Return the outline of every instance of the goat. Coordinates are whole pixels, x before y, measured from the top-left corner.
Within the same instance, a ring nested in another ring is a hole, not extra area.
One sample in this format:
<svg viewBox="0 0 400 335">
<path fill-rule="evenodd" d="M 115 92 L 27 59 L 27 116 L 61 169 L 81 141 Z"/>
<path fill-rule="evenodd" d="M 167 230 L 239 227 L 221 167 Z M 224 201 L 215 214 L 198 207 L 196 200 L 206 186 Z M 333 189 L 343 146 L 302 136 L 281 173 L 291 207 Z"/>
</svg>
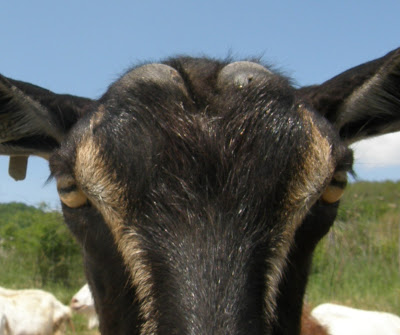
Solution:
<svg viewBox="0 0 400 335">
<path fill-rule="evenodd" d="M 0 306 L 0 335 L 13 335 L 11 334 L 10 334 L 10 330 L 8 322 L 6 316 L 4 312 L 4 310 L 3 306 Z"/>
<path fill-rule="evenodd" d="M 400 317 L 389 313 L 373 311 L 367 311 L 330 303 L 326 303 L 315 307 L 310 314 L 322 325 L 326 327 L 330 335 L 400 335 Z"/>
<path fill-rule="evenodd" d="M 95 309 L 93 297 L 90 290 L 90 289 L 87 283 L 71 298 L 70 306 L 73 311 L 77 313 L 84 314 L 88 319 L 88 329 L 92 329 L 98 327 L 98 318 Z"/>
<path fill-rule="evenodd" d="M 13 335 L 59 335 L 63 334 L 66 324 L 71 319 L 71 312 L 69 307 L 64 305 L 59 301 L 50 293 L 40 290 L 29 289 L 27 290 L 13 290 L 0 288 L 0 308 L 3 312 L 6 327 L 9 329 L 9 333 Z"/>
<path fill-rule="evenodd" d="M 87 283 L 72 297 L 70 305 L 71 309 L 77 313 L 83 314 L 88 317 L 88 329 L 92 329 L 98 326 L 98 318 L 95 310 L 93 297 Z M 310 307 L 306 306 L 303 306 L 302 314 L 301 319 L 301 330 L 300 335 L 332 335 L 328 333 L 326 327 L 319 323 L 317 319 L 311 315 Z"/>
<path fill-rule="evenodd" d="M 294 89 L 288 79 L 253 61 L 230 62 L 204 58 L 181 57 L 168 59 L 161 63 L 145 64 L 132 69 L 111 85 L 99 100 L 54 93 L 36 85 L 0 76 L 0 154 L 10 156 L 9 175 L 19 180 L 25 177 L 28 156 L 35 155 L 48 159 L 52 176 L 56 181 L 66 223 L 82 248 L 87 279 L 93 294 L 102 334 L 232 334 L 249 334 L 288 335 L 299 334 L 304 293 L 314 248 L 332 226 L 353 160 L 350 144 L 361 139 L 400 130 L 400 50 L 397 49 L 380 58 L 353 68 L 320 85 Z"/>
</svg>

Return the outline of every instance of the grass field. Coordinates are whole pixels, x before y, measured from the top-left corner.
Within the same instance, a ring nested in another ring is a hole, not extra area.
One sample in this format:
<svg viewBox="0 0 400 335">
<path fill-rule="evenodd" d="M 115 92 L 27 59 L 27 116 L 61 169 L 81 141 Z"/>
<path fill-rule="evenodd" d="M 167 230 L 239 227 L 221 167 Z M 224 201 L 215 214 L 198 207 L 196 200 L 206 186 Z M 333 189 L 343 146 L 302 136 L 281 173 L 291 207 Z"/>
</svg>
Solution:
<svg viewBox="0 0 400 335">
<path fill-rule="evenodd" d="M 364 182 L 354 184 L 350 186 L 342 202 L 338 217 L 333 228 L 319 245 L 314 255 L 313 268 L 308 287 L 307 298 L 311 305 L 316 305 L 323 302 L 336 302 L 364 309 L 374 309 L 400 314 L 400 255 L 399 251 L 400 237 L 400 183 L 387 182 L 383 183 L 368 183 Z"/>
<path fill-rule="evenodd" d="M 311 275 L 306 296 L 306 300 L 312 307 L 324 302 L 335 302 L 359 308 L 386 311 L 400 315 L 400 182 L 371 183 L 361 182 L 349 185 L 341 206 L 338 217 L 333 228 L 320 244 L 316 251 Z M 23 288 L 32 287 L 41 288 L 51 292 L 64 303 L 68 304 L 72 296 L 85 282 L 78 248 L 70 245 L 70 240 L 64 238 L 69 234 L 63 225 L 59 214 L 50 213 L 22 205 L 0 205 L 0 235 L 2 243 L 0 250 L 0 286 L 11 288 Z M 94 335 L 97 331 L 87 331 L 86 326 L 86 319 L 79 315 L 74 315 L 73 322 L 76 334 Z M 51 245 L 47 242 L 55 240 L 62 244 L 62 249 L 58 245 Z M 52 280 L 42 280 L 45 278 L 60 278 Z M 67 334 L 74 334 L 73 330 L 69 329 Z M 52 230 L 46 229 L 50 226 L 56 228 Z"/>
</svg>

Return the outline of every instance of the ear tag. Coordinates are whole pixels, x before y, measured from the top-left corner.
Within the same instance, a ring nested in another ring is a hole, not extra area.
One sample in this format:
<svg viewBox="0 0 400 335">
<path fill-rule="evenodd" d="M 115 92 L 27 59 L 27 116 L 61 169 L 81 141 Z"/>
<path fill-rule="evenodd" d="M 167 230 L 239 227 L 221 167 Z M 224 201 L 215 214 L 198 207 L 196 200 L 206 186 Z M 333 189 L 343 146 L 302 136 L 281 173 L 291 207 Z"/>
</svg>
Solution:
<svg viewBox="0 0 400 335">
<path fill-rule="evenodd" d="M 28 156 L 10 156 L 9 163 L 9 174 L 13 179 L 17 181 L 24 180 L 26 176 L 27 166 L 28 160 Z"/>
</svg>

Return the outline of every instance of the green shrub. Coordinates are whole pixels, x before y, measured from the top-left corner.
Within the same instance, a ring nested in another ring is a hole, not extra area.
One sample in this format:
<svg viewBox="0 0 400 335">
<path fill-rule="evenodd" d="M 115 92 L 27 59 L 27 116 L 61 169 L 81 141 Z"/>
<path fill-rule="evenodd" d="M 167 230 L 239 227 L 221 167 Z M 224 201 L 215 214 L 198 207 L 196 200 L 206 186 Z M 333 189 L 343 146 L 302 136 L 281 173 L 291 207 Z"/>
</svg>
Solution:
<svg viewBox="0 0 400 335">
<path fill-rule="evenodd" d="M 30 274 L 34 282 L 39 281 L 41 286 L 45 285 L 49 282 L 59 282 L 64 285 L 71 286 L 75 278 L 71 278 L 71 273 L 81 273 L 82 262 L 79 248 L 64 223 L 61 214 L 55 211 L 45 211 L 46 207 L 38 208 L 31 207 L 20 204 L 0 204 L 0 235 L 4 252 L 7 256 L 2 259 L 3 267 L 7 264 L 15 269 L 18 265 L 22 265 Z"/>
</svg>

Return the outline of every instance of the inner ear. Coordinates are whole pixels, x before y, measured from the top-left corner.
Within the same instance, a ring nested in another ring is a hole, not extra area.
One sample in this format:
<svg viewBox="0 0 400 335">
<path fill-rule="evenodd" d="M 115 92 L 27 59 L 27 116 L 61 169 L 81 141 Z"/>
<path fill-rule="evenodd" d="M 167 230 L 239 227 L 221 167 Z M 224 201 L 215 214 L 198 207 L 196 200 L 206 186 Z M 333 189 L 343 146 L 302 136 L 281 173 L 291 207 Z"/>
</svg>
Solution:
<svg viewBox="0 0 400 335">
<path fill-rule="evenodd" d="M 0 76 L 0 155 L 10 155 L 9 173 L 15 180 L 22 180 L 26 177 L 27 160 L 28 156 L 34 155 L 46 158 L 57 148 L 67 132 L 86 111 L 93 102 L 89 99 L 66 95 L 56 94 L 43 88 L 27 83 Z"/>
<path fill-rule="evenodd" d="M 380 58 L 350 69 L 320 85 L 302 88 L 298 92 L 302 99 L 311 104 L 316 110 L 327 118 L 338 130 L 342 139 L 348 144 L 367 138 L 400 130 L 400 113 L 398 113 L 400 106 L 400 48 Z"/>
</svg>

